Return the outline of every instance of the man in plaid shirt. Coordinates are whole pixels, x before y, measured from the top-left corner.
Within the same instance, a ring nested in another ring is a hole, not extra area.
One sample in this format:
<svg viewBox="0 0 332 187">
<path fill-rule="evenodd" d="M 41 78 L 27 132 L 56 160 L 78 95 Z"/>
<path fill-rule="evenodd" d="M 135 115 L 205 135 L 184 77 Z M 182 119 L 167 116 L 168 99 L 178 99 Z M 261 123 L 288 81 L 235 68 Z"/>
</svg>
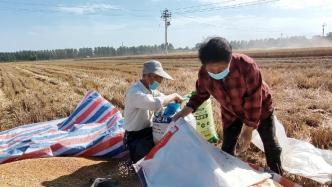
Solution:
<svg viewBox="0 0 332 187">
<path fill-rule="evenodd" d="M 263 142 L 267 163 L 271 170 L 282 175 L 281 161 L 280 160 L 281 148 L 278 143 L 275 133 L 275 129 L 273 111 L 272 98 L 267 85 L 262 79 L 262 75 L 258 66 L 253 59 L 243 54 L 234 54 L 229 43 L 224 38 L 216 37 L 211 39 L 207 42 L 201 45 L 199 52 L 199 58 L 202 64 L 198 74 L 198 79 L 196 83 L 196 95 L 192 96 L 184 109 L 179 112 L 173 119 L 174 122 L 179 118 L 187 115 L 190 113 L 195 112 L 198 107 L 212 95 L 220 104 L 222 117 L 223 129 L 223 138 L 222 150 L 234 156 L 236 144 L 239 138 L 240 152 L 244 151 L 249 147 L 253 130 L 257 129 Z"/>
</svg>

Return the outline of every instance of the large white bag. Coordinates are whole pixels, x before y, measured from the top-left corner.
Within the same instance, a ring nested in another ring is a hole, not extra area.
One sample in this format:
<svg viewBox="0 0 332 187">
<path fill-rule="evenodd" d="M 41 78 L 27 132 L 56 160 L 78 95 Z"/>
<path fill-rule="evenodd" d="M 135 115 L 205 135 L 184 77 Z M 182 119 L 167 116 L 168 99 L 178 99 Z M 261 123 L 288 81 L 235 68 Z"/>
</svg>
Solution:
<svg viewBox="0 0 332 187">
<path fill-rule="evenodd" d="M 205 186 L 212 187 L 216 187 L 220 186 L 227 187 L 248 186 L 256 184 L 269 178 L 270 174 L 264 173 L 260 173 L 253 169 L 246 163 L 226 153 L 221 151 L 206 141 L 181 117 L 176 123 L 177 124 L 172 123 L 170 128 L 162 139 L 159 144 L 155 146 L 147 156 L 135 164 L 134 167 L 142 181 L 143 186 L 170 187 L 182 187 L 186 186 L 195 187 L 201 187 Z"/>
<path fill-rule="evenodd" d="M 319 149 L 315 147 L 311 144 L 307 142 L 298 140 L 293 138 L 288 138 L 285 132 L 283 125 L 275 117 L 276 133 L 279 143 L 282 148 L 281 160 L 283 169 L 290 173 L 298 175 L 309 178 L 323 184 L 332 181 L 332 150 L 327 150 Z M 253 133 L 252 141 L 260 150 L 264 151 L 263 145 L 259 135 L 256 129 Z"/>
</svg>

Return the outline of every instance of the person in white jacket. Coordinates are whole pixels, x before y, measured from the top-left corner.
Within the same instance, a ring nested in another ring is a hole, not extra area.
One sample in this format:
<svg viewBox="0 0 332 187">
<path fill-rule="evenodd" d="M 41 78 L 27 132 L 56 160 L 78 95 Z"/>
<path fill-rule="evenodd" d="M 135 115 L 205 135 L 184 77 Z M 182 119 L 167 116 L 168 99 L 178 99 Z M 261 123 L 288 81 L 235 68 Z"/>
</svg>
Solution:
<svg viewBox="0 0 332 187">
<path fill-rule="evenodd" d="M 165 95 L 157 90 L 163 79 L 174 80 L 169 74 L 164 71 L 160 62 L 155 60 L 151 60 L 144 63 L 143 68 L 143 75 L 141 79 L 129 87 L 125 99 L 125 106 L 124 113 L 125 123 L 124 127 L 126 131 L 125 132 L 124 144 L 128 149 L 131 160 L 135 163 L 149 153 L 154 146 L 152 131 L 152 118 L 155 112 L 161 110 L 163 106 L 167 105 L 171 102 L 180 102 L 184 99 L 179 94 L 175 93 L 169 95 Z"/>
</svg>

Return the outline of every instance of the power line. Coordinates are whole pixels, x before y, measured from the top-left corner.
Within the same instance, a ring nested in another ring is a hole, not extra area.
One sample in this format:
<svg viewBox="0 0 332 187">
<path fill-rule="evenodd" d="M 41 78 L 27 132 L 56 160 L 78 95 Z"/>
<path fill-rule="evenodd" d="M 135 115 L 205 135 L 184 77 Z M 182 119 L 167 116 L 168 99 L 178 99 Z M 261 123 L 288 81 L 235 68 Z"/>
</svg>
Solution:
<svg viewBox="0 0 332 187">
<path fill-rule="evenodd" d="M 192 20 L 201 24 L 213 27 L 220 28 L 227 30 L 245 31 L 248 31 L 250 29 L 256 32 L 267 33 L 280 33 L 280 30 L 272 30 L 268 28 L 259 27 L 249 28 L 241 28 L 237 26 L 226 26 L 218 24 L 209 23 L 202 21 L 201 21 L 195 17 L 183 15 L 179 15 L 181 16 L 179 17 L 188 18 Z M 247 17 L 246 19 L 248 19 Z M 254 17 L 253 19 L 255 19 Z"/>
<path fill-rule="evenodd" d="M 24 13 L 23 12 L 32 14 L 39 13 L 55 14 L 66 13 L 65 11 L 61 10 L 61 8 L 71 7 L 76 8 L 87 8 L 87 5 L 76 6 L 64 5 L 52 5 L 45 3 L 30 3 L 19 1 L 19 3 L 15 4 L 15 7 L 5 6 L 0 6 L 0 11 L 7 12 L 14 10 L 20 11 L 20 13 Z M 225 9 L 229 9 L 250 6 L 277 1 L 279 0 L 256 0 L 248 2 L 234 4 L 230 4 L 222 6 L 213 6 L 215 5 L 219 5 L 222 3 L 227 3 L 234 2 L 237 0 L 226 0 L 221 2 L 215 3 L 209 3 L 201 5 L 192 6 L 179 8 L 175 9 L 174 14 L 178 14 L 180 15 L 192 13 L 209 12 Z M 153 17 L 156 15 L 150 15 L 146 14 L 146 10 L 127 9 L 123 9 L 119 8 L 119 9 L 114 8 L 110 10 L 114 11 L 111 15 L 100 14 L 103 13 L 109 13 L 110 9 L 102 10 L 98 12 L 84 13 L 78 15 L 85 15 L 89 16 L 93 15 L 114 16 L 129 16 L 127 15 L 138 17 Z M 8 4 L 12 4 L 12 1 L 6 0 L 0 0 L 0 3 Z M 25 5 L 30 6 L 23 8 L 18 5 Z M 123 15 L 121 14 L 124 12 L 128 12 Z M 69 13 L 71 12 L 66 12 Z"/>
<path fill-rule="evenodd" d="M 192 13 L 212 11 L 218 10 L 235 8 L 251 6 L 261 4 L 278 1 L 280 0 L 256 0 L 248 2 L 234 4 L 219 6 L 217 7 L 213 5 L 220 5 L 221 2 L 217 3 L 212 3 L 187 7 L 184 7 L 175 9 L 174 13 L 177 15 L 184 16 L 188 13 Z M 162 13 L 161 17 L 164 21 L 165 23 L 165 52 L 167 55 L 167 45 L 168 47 L 167 38 L 167 29 L 170 24 L 171 12 L 167 9 L 165 9 Z M 236 1 L 237 0 L 227 0 L 222 2 L 224 2 L 224 3 Z M 203 23 L 206 24 L 211 25 L 213 24 Z M 212 26 L 216 26 L 218 25 L 214 25 Z"/>
<path fill-rule="evenodd" d="M 71 8 L 86 8 L 90 4 L 84 5 L 61 5 L 57 4 L 57 5 L 39 2 L 40 3 L 22 1 L 16 2 L 18 4 L 13 4 L 13 0 L 0 0 L 0 3 L 5 4 L 15 5 L 15 7 L 4 7 L 2 6 L 1 8 L 18 10 L 30 13 L 37 13 L 35 12 L 41 13 L 45 12 L 46 13 L 55 12 L 59 12 L 63 13 L 64 12 L 59 9 L 68 7 Z M 207 3 L 205 4 L 186 7 L 183 7 L 175 9 L 174 14 L 179 14 L 199 12 L 213 11 L 217 10 L 241 7 L 265 3 L 277 1 L 279 0 L 258 0 L 240 3 L 232 4 L 228 4 L 231 2 L 236 2 L 236 0 L 224 0 L 224 1 L 213 3 Z M 124 12 L 146 12 L 146 10 L 131 9 L 127 9 L 117 8 L 116 7 L 111 11 Z M 31 8 L 20 8 L 19 5 L 26 5 L 30 7 Z M 228 5 L 219 6 L 215 6 L 218 5 L 224 4 L 226 3 Z M 101 12 L 106 12 L 109 10 L 104 10 Z M 49 8 L 49 10 L 45 10 L 45 8 Z"/>
<path fill-rule="evenodd" d="M 203 7 L 214 5 L 219 5 L 223 3 L 226 3 L 235 1 L 237 0 L 224 0 L 224 1 L 213 3 L 206 3 L 204 4 L 191 6 L 187 7 L 183 7 L 174 9 L 175 10 L 181 10 L 188 9 Z"/>
<path fill-rule="evenodd" d="M 216 6 L 212 7 L 204 8 L 195 9 L 180 11 L 175 11 L 172 13 L 177 14 L 182 14 L 193 13 L 202 12 L 213 11 L 227 9 L 238 8 L 242 7 L 246 7 L 250 6 L 263 4 L 275 2 L 280 0 L 255 0 L 253 1 L 245 2 L 241 3 L 225 5 L 217 7 Z"/>
<path fill-rule="evenodd" d="M 178 14 L 195 13 L 200 12 L 215 11 L 219 10 L 228 9 L 238 8 L 245 7 L 267 3 L 278 1 L 279 0 L 257 0 L 253 1 L 241 3 L 228 5 L 226 5 L 218 7 L 206 8 L 193 10 L 179 11 L 174 12 L 174 14 Z"/>
</svg>

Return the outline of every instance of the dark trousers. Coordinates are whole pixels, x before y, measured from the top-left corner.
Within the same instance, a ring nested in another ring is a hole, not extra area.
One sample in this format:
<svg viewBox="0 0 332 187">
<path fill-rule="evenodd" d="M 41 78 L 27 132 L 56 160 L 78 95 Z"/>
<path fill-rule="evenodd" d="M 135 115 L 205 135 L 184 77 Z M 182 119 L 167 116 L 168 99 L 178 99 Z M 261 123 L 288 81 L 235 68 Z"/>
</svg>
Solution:
<svg viewBox="0 0 332 187">
<path fill-rule="evenodd" d="M 134 162 L 135 163 L 147 155 L 154 146 L 155 145 L 153 140 L 152 129 L 151 127 L 147 128 L 146 128 L 139 131 L 126 131 L 125 134 L 124 140 L 124 144 L 129 151 L 129 155 L 133 163 Z"/>
<path fill-rule="evenodd" d="M 266 119 L 262 121 L 257 130 L 262 140 L 267 163 L 271 170 L 277 173 L 282 175 L 282 172 L 280 156 L 282 150 L 280 146 L 276 137 L 275 128 L 274 116 L 273 114 Z M 239 119 L 236 119 L 229 127 L 223 130 L 223 134 L 224 138 L 222 146 L 222 150 L 232 155 L 234 155 L 236 144 L 242 129 L 243 122 Z"/>
</svg>

